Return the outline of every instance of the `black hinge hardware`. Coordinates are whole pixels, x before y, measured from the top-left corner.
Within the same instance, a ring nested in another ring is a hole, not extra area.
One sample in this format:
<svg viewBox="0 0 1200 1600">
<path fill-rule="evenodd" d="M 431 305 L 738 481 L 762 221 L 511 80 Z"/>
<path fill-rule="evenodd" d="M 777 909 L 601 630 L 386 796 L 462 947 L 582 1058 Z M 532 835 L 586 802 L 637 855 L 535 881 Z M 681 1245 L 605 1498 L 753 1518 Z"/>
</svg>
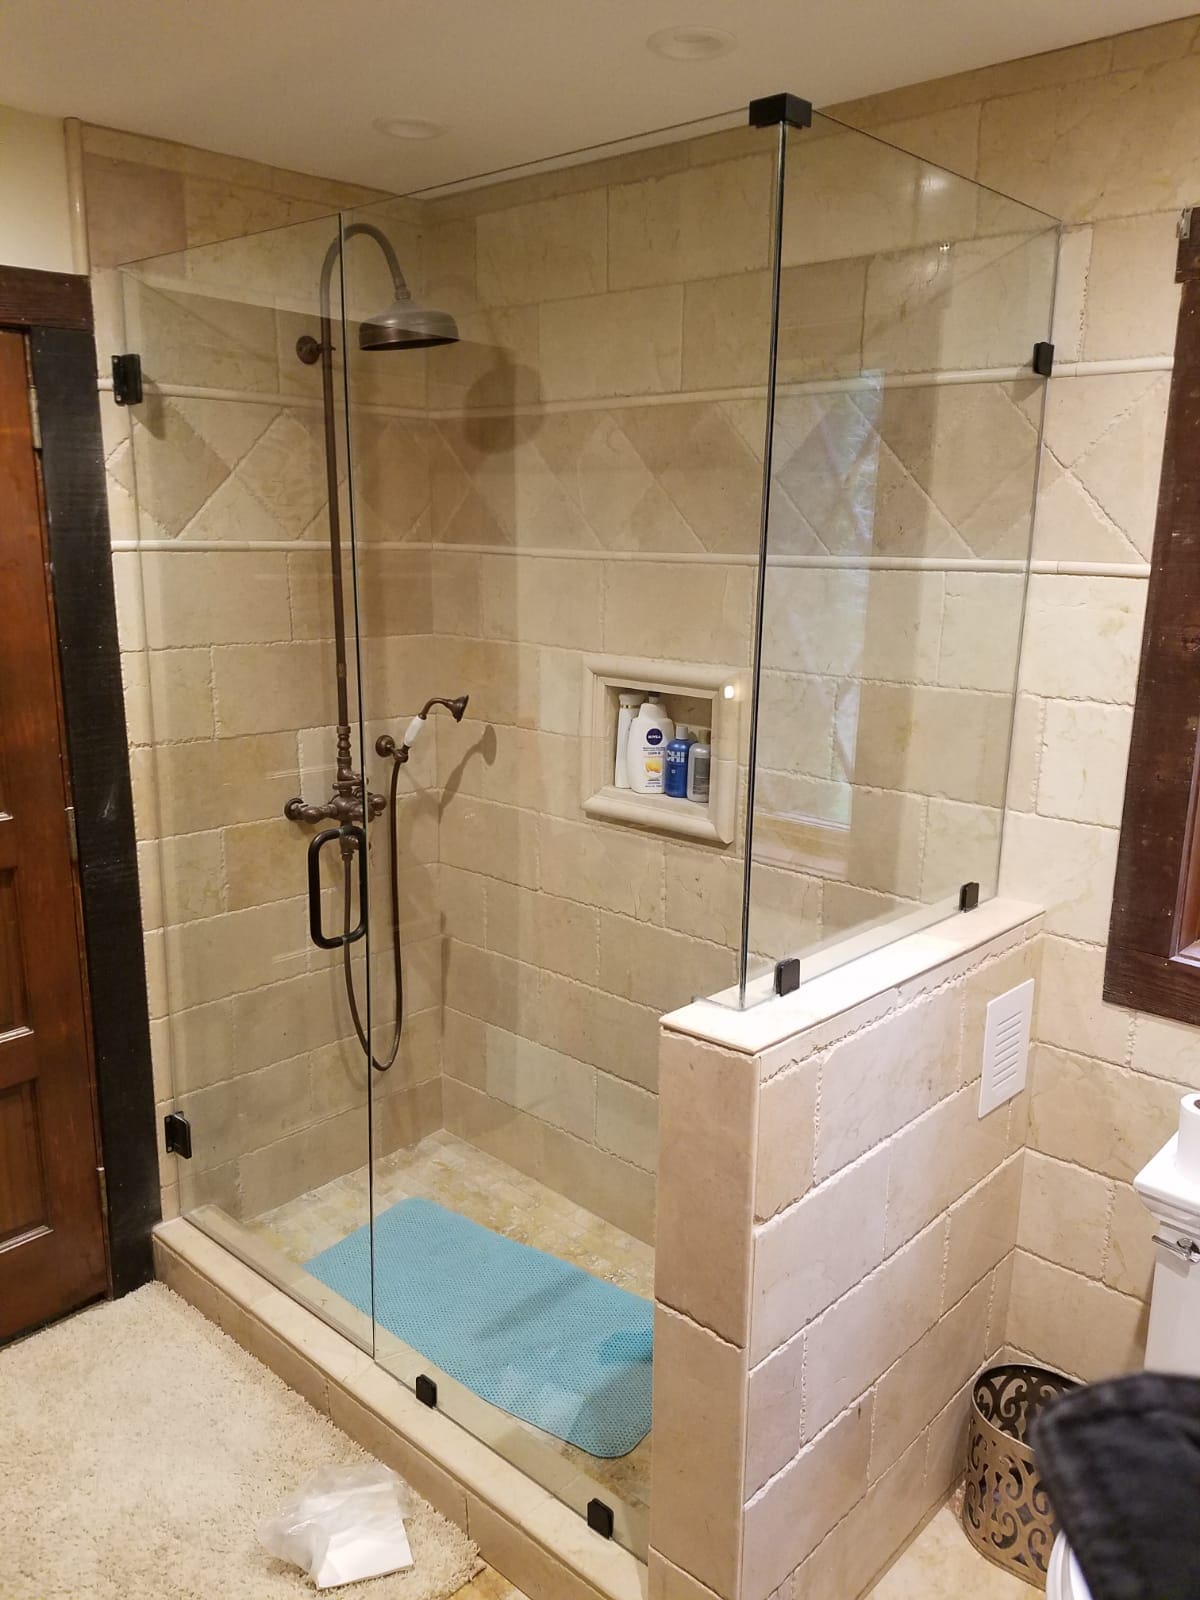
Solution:
<svg viewBox="0 0 1200 1600">
<path fill-rule="evenodd" d="M 178 1155 L 185 1159 L 192 1159 L 192 1134 L 189 1120 L 182 1113 L 172 1112 L 164 1117 L 165 1146 L 167 1153 Z"/>
<path fill-rule="evenodd" d="M 780 996 L 794 992 L 800 987 L 801 975 L 799 958 L 789 958 L 777 962 L 774 973 L 774 993 Z"/>
<path fill-rule="evenodd" d="M 416 1398 L 423 1404 L 431 1408 L 436 1408 L 438 1391 L 436 1383 L 425 1374 L 420 1374 L 415 1378 L 414 1389 Z"/>
<path fill-rule="evenodd" d="M 596 1497 L 587 1503 L 586 1516 L 588 1526 L 606 1539 L 612 1539 L 614 1530 L 614 1513 L 610 1506 Z"/>
<path fill-rule="evenodd" d="M 142 367 L 140 355 L 133 353 L 117 354 L 112 357 L 113 397 L 117 405 L 127 406 L 141 404 L 143 397 Z"/>
<path fill-rule="evenodd" d="M 1039 341 L 1034 344 L 1032 363 L 1032 371 L 1039 376 L 1047 377 L 1052 376 L 1055 346 L 1051 341 Z"/>
<path fill-rule="evenodd" d="M 784 123 L 789 126 L 802 129 L 810 127 L 812 122 L 812 107 L 811 102 L 790 93 L 781 93 L 752 100 L 748 109 L 749 125 L 753 127 L 767 127 Z"/>
<path fill-rule="evenodd" d="M 961 885 L 959 899 L 959 910 L 963 912 L 974 910 L 978 907 L 980 898 L 980 886 L 978 882 L 968 882 Z"/>
</svg>

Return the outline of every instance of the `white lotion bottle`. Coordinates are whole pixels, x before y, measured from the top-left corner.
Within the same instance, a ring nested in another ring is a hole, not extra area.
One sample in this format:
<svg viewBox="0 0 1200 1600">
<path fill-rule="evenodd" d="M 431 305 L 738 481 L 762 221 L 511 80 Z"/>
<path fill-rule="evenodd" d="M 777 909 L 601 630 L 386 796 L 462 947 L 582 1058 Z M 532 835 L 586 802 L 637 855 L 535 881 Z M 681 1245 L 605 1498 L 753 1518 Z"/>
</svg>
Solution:
<svg viewBox="0 0 1200 1600">
<path fill-rule="evenodd" d="M 631 787 L 628 764 L 629 738 L 630 729 L 638 708 L 644 699 L 641 692 L 621 690 L 619 694 L 619 704 L 616 739 L 614 786 L 625 790 Z"/>
<path fill-rule="evenodd" d="M 652 692 L 651 696 L 641 705 L 630 726 L 627 763 L 631 790 L 641 794 L 662 794 L 665 786 L 666 747 L 674 736 L 674 724 L 657 692 Z"/>
</svg>

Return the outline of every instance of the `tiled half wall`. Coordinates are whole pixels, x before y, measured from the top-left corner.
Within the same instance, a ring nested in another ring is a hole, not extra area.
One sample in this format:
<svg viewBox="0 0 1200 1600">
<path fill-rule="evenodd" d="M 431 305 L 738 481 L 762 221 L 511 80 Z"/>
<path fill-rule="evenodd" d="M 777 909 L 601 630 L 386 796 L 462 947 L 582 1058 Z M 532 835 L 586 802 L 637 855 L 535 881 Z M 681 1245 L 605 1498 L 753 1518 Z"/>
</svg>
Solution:
<svg viewBox="0 0 1200 1600">
<path fill-rule="evenodd" d="M 987 1001 L 1038 974 L 1042 950 L 1036 916 L 755 1054 L 707 1043 L 665 1022 L 661 1058 L 661 1189 L 656 1277 L 655 1477 L 651 1527 L 651 1594 L 659 1600 L 763 1600 L 779 1591 L 807 1600 L 858 1596 L 951 1489 L 963 1469 L 970 1382 L 1006 1345 L 1029 1101 L 1026 1091 L 980 1119 L 978 1113 L 984 1018 Z"/>
</svg>

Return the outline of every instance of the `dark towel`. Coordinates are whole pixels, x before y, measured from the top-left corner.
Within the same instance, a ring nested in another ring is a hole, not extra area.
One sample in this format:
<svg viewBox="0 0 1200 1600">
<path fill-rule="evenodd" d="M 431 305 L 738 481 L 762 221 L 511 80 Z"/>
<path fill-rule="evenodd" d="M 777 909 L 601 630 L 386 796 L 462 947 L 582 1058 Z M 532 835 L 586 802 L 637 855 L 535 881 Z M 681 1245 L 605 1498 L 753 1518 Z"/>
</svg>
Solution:
<svg viewBox="0 0 1200 1600">
<path fill-rule="evenodd" d="M 1095 1600 L 1200 1600 L 1200 1379 L 1144 1372 L 1074 1390 L 1050 1403 L 1033 1424 L 1032 1441 L 1041 1478 Z"/>
</svg>

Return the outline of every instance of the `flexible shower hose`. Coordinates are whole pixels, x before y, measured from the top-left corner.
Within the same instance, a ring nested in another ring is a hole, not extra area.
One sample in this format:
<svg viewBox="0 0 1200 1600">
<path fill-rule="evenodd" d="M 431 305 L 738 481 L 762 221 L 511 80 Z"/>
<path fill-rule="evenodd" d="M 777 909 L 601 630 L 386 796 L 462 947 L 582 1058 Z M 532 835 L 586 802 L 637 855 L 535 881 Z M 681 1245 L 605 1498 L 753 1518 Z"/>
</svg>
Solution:
<svg viewBox="0 0 1200 1600">
<path fill-rule="evenodd" d="M 397 832 L 397 793 L 401 762 L 393 761 L 388 800 L 389 825 L 388 838 L 392 951 L 396 1009 L 393 1038 L 386 1060 L 377 1059 L 362 1022 L 357 1002 L 351 959 L 351 945 L 343 942 L 342 949 L 345 986 L 355 1032 L 373 1070 L 387 1072 L 396 1060 L 402 1036 L 404 1019 L 403 966 L 400 931 L 398 839 Z M 351 854 L 343 857 L 344 933 L 348 934 L 351 926 L 352 858 Z M 364 828 L 362 849 L 367 849 L 366 832 Z"/>
</svg>

